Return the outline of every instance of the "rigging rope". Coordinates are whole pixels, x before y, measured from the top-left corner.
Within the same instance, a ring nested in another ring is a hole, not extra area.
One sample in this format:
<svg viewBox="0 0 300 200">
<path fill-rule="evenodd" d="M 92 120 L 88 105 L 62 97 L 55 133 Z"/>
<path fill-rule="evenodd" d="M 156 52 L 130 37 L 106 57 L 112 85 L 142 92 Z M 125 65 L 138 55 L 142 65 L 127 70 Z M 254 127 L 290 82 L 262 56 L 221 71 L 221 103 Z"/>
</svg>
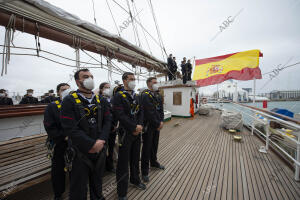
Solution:
<svg viewBox="0 0 300 200">
<path fill-rule="evenodd" d="M 109 0 L 106 0 L 106 3 L 108 7 L 113 20 L 114 24 L 119 36 L 121 36 L 120 32 L 117 25 L 113 14 L 109 4 L 108 1 Z"/>
<path fill-rule="evenodd" d="M 162 50 L 164 54 L 165 52 L 166 57 L 168 57 L 167 53 L 165 49 L 165 46 L 164 46 L 161 34 L 159 28 L 157 21 L 157 20 L 154 10 L 153 5 L 151 0 L 148 1 L 150 8 L 150 9 L 152 13 L 152 14 L 155 24 L 158 36 L 160 42 L 162 47 L 163 47 Z M 163 58 L 165 59 L 164 55 Z"/>
<path fill-rule="evenodd" d="M 9 64 L 11 52 L 10 54 L 10 45 L 13 39 L 13 37 L 15 30 L 15 21 L 16 17 L 13 13 L 10 17 L 8 24 L 5 31 L 4 46 L 3 44 L 2 68 L 1 76 L 3 76 L 4 73 L 7 74 L 7 65 Z"/>
<path fill-rule="evenodd" d="M 147 30 L 142 24 L 135 19 L 134 19 L 139 26 L 146 32 L 157 45 L 161 48 L 163 48 L 160 44 Z M 114 0 L 111 0 L 123 10 L 127 13 L 129 14 L 129 12 L 122 6 Z"/>
<path fill-rule="evenodd" d="M 128 0 L 126 0 L 129 12 L 129 15 L 131 19 L 132 23 L 133 30 L 136 44 L 137 46 L 141 47 L 141 45 L 137 30 L 135 26 L 134 20 L 131 10 L 130 5 Z"/>
<path fill-rule="evenodd" d="M 152 51 L 151 50 L 150 46 L 145 33 L 144 29 L 142 29 L 142 32 L 144 36 L 147 46 L 151 55 L 153 55 Z M 135 12 L 138 13 L 134 0 L 133 3 L 133 9 L 135 9 Z M 137 15 L 138 20 L 137 18 L 138 22 L 139 21 L 140 24 L 141 22 L 141 20 L 138 14 Z"/>
<path fill-rule="evenodd" d="M 92 3 L 93 7 L 92 5 L 93 9 L 94 21 L 97 26 L 97 22 L 95 14 L 95 9 L 94 0 L 92 0 Z"/>
</svg>

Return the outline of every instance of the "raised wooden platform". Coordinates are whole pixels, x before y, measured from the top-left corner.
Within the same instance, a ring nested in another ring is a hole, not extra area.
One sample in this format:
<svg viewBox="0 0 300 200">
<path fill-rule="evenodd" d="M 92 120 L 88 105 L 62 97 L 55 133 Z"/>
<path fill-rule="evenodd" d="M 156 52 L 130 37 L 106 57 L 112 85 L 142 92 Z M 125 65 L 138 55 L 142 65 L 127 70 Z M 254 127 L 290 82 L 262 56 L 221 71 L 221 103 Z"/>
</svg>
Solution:
<svg viewBox="0 0 300 200">
<path fill-rule="evenodd" d="M 128 199 L 150 199 L 154 200 L 163 199 L 239 199 L 280 199 L 300 199 L 300 183 L 293 180 L 293 172 L 271 151 L 267 154 L 263 154 L 258 152 L 259 147 L 264 144 L 255 136 L 251 136 L 246 129 L 240 134 L 243 138 L 243 142 L 237 142 L 233 140 L 233 136 L 219 127 L 220 121 L 220 114 L 216 111 L 209 116 L 200 116 L 196 115 L 194 120 L 190 119 L 174 118 L 170 121 L 165 123 L 165 126 L 161 133 L 159 151 L 159 161 L 166 166 L 166 170 L 162 171 L 158 170 L 152 170 L 150 174 L 150 181 L 147 185 L 147 190 L 143 191 L 137 190 L 130 185 L 128 195 Z M 13 200 L 21 199 L 44 200 L 53 198 L 51 192 L 51 186 L 49 182 L 44 183 L 25 190 L 14 195 L 8 198 Z M 117 199 L 115 177 L 112 173 L 104 177 L 103 189 L 106 199 Z"/>
</svg>

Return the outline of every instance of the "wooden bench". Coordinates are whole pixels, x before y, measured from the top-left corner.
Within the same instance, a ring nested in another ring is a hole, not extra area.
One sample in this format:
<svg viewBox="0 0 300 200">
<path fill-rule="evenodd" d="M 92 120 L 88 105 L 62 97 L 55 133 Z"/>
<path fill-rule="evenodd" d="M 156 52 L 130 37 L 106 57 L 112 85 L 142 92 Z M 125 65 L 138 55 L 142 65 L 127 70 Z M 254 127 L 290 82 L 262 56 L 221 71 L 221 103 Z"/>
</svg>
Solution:
<svg viewBox="0 0 300 200">
<path fill-rule="evenodd" d="M 46 157 L 47 153 L 47 149 L 45 143 L 47 136 L 46 134 L 37 134 L 39 135 L 34 135 L 20 138 L 16 138 L 8 141 L 0 142 L 0 199 L 6 196 L 31 186 L 42 182 L 50 178 L 51 167 L 51 161 Z"/>
</svg>

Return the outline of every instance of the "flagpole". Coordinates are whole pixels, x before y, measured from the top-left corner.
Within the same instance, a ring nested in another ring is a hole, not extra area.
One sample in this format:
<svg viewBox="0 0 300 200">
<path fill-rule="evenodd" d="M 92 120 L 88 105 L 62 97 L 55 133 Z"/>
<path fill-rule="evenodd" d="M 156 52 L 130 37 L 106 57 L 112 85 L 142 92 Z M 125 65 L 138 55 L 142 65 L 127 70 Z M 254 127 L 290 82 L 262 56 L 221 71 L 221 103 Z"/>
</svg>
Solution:
<svg viewBox="0 0 300 200">
<path fill-rule="evenodd" d="M 256 78 L 254 78 L 253 81 L 253 106 L 255 106 L 255 102 L 256 88 Z M 255 113 L 253 110 L 253 119 L 252 124 L 251 135 L 253 135 L 254 131 L 254 125 L 255 117 Z"/>
<path fill-rule="evenodd" d="M 195 56 L 192 58 L 194 59 L 193 64 L 194 65 L 192 69 L 192 72 L 194 72 L 195 68 Z M 192 81 L 193 81 L 193 80 L 192 79 Z"/>
</svg>

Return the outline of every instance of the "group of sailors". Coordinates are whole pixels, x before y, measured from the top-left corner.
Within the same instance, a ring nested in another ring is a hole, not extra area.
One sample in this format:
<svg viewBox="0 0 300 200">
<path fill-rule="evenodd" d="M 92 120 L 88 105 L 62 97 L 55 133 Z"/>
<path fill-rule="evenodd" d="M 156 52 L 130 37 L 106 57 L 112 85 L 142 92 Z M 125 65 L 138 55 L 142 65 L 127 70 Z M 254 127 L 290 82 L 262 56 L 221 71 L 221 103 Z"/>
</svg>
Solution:
<svg viewBox="0 0 300 200">
<path fill-rule="evenodd" d="M 67 171 L 69 172 L 70 182 L 69 200 L 86 200 L 89 184 L 90 200 L 96 200 L 105 199 L 102 190 L 102 178 L 105 170 L 111 173 L 116 173 L 117 191 L 119 200 L 126 200 L 129 183 L 141 190 L 147 189 L 145 183 L 150 182 L 149 171 L 150 167 L 162 170 L 166 169 L 157 160 L 157 154 L 160 130 L 163 128 L 163 122 L 164 116 L 162 99 L 159 93 L 159 89 L 156 77 L 151 77 L 147 79 L 147 89 L 143 90 L 139 94 L 135 93 L 135 75 L 130 72 L 125 72 L 122 76 L 123 85 L 119 84 L 114 86 L 106 82 L 100 84 L 99 90 L 99 94 L 93 93 L 94 85 L 94 77 L 88 69 L 80 69 L 74 75 L 75 80 L 78 87 L 77 91 L 71 91 L 70 86 L 66 83 L 60 83 L 57 87 L 57 93 L 59 98 L 49 104 L 45 110 L 44 117 L 44 126 L 48 136 L 47 143 L 49 156 L 52 160 L 52 170 L 51 175 L 55 199 L 60 199 L 65 190 L 65 175 Z M 114 147 L 118 145 L 118 154 L 116 159 L 114 156 Z M 116 167 L 113 163 L 117 159 Z"/>
<path fill-rule="evenodd" d="M 181 62 L 181 72 L 182 76 L 183 84 L 186 84 L 187 81 L 191 81 L 192 67 L 191 61 L 189 58 L 187 61 L 185 56 Z M 167 61 L 168 71 L 168 76 L 169 80 L 176 80 L 177 76 L 176 77 L 177 73 L 178 66 L 177 68 L 176 58 L 171 55 L 173 54 L 170 54 Z"/>
<path fill-rule="evenodd" d="M 39 99 L 33 96 L 34 89 L 27 89 L 26 92 L 26 94 L 24 95 L 19 103 L 20 104 L 33 104 L 46 103 L 50 103 L 58 99 L 59 98 L 55 96 L 54 92 L 55 91 L 51 89 L 48 93 L 46 93 L 42 96 L 41 97 L 41 101 L 37 100 Z M 13 101 L 12 98 L 9 98 L 6 90 L 4 89 L 0 89 L 0 105 L 13 105 Z"/>
</svg>

